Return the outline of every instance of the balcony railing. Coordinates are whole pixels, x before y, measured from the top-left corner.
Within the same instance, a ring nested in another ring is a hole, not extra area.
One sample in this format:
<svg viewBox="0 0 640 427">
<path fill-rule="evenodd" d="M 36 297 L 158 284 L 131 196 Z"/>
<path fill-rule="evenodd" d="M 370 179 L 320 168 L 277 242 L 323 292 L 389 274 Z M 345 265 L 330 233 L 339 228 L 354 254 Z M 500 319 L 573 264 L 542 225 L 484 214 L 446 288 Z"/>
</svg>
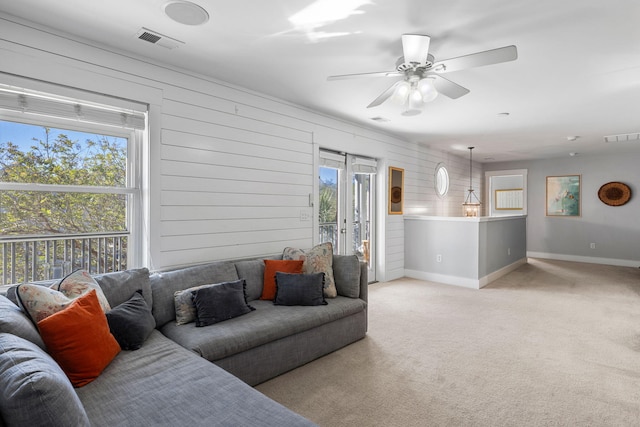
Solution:
<svg viewBox="0 0 640 427">
<path fill-rule="evenodd" d="M 129 232 L 113 232 L 113 233 L 42 236 L 32 236 L 4 237 L 0 238 L 1 259 L 0 272 L 0 285 L 7 285 L 31 281 L 37 281 L 61 278 L 75 270 L 80 269 L 86 270 L 93 274 L 100 274 L 109 272 L 125 270 L 127 266 L 127 251 Z"/>
<path fill-rule="evenodd" d="M 338 234 L 340 230 L 337 224 L 335 223 L 320 223 L 319 234 L 320 242 L 331 242 L 336 252 L 338 245 Z M 358 222 L 354 222 L 353 226 L 354 228 L 352 245 L 354 252 L 359 255 L 363 240 L 369 240 L 370 233 L 368 220 L 364 225 L 364 230 L 362 230 L 362 223 Z"/>
</svg>

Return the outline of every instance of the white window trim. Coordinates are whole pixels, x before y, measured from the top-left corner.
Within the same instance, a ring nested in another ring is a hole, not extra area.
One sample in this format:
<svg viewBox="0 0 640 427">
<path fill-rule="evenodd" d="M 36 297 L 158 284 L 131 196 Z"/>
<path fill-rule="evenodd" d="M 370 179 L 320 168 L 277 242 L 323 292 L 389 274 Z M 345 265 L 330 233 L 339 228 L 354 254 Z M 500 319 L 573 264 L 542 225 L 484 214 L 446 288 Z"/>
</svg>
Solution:
<svg viewBox="0 0 640 427">
<path fill-rule="evenodd" d="M 127 258 L 127 267 L 134 268 L 143 266 L 146 259 L 143 251 L 146 231 L 143 227 L 145 221 L 142 217 L 144 212 L 142 188 L 143 158 L 143 146 L 148 136 L 148 131 L 139 129 L 131 129 L 109 125 L 77 121 L 66 118 L 59 118 L 37 114 L 27 114 L 15 111 L 0 109 L 0 120 L 11 121 L 38 126 L 49 127 L 120 137 L 128 139 L 127 150 L 127 174 L 125 187 L 112 187 L 38 184 L 28 183 L 8 183 L 0 182 L 0 190 L 77 192 L 82 193 L 119 194 L 129 195 L 129 203 L 127 203 L 126 224 L 129 235 Z M 105 97 L 104 103 L 108 103 L 111 98 Z M 51 93 L 55 92 L 55 86 L 52 84 Z"/>
</svg>

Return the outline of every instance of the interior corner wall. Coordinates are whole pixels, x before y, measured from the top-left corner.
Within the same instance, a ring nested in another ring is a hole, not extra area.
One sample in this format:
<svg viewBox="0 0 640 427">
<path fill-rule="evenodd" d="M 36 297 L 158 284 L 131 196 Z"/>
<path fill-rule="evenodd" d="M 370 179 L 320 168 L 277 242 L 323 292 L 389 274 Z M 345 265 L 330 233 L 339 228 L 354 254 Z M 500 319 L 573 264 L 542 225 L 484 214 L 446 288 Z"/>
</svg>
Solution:
<svg viewBox="0 0 640 427">
<path fill-rule="evenodd" d="M 587 154 L 571 157 L 531 161 L 485 164 L 485 170 L 499 170 L 528 169 L 527 198 L 528 209 L 527 224 L 527 256 L 636 267 L 640 266 L 640 195 L 640 153 L 625 153 L 618 147 L 612 147 L 612 154 L 603 155 Z M 546 176 L 581 175 L 581 217 L 557 217 L 545 215 L 546 191 Z M 632 198 L 626 205 L 616 207 L 605 205 L 598 197 L 598 191 L 601 186 L 612 181 L 619 181 L 631 186 Z M 591 249 L 591 242 L 596 247 Z"/>
<path fill-rule="evenodd" d="M 148 235 L 148 268 L 163 268 L 200 262 L 278 253 L 286 246 L 311 247 L 314 233 L 313 221 L 302 220 L 301 211 L 310 209 L 308 200 L 318 176 L 313 154 L 314 146 L 377 158 L 383 166 L 378 176 L 379 191 L 377 224 L 378 280 L 389 280 L 404 276 L 404 227 L 402 216 L 388 215 L 386 208 L 386 165 L 405 168 L 405 214 L 458 215 L 468 177 L 464 156 L 456 157 L 388 135 L 383 132 L 335 118 L 274 98 L 204 76 L 118 51 L 0 13 L 0 83 L 10 75 L 22 77 L 133 100 L 149 104 L 149 159 L 148 184 L 149 216 L 144 220 Z M 444 160 L 452 177 L 449 197 L 437 199 L 433 186 L 434 165 Z"/>
</svg>

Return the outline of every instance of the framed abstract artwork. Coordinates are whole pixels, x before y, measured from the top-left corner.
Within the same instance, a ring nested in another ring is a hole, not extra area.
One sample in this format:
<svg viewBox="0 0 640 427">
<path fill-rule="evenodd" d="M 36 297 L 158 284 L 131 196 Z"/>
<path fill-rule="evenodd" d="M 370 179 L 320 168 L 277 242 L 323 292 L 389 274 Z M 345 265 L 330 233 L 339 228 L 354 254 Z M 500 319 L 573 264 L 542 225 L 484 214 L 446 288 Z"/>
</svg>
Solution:
<svg viewBox="0 0 640 427">
<path fill-rule="evenodd" d="M 404 169 L 393 167 L 389 167 L 389 186 L 388 209 L 388 214 L 403 214 L 404 184 Z"/>
<path fill-rule="evenodd" d="M 581 175 L 566 175 L 564 176 L 546 176 L 546 216 L 554 216 L 577 217 L 581 216 Z"/>
</svg>

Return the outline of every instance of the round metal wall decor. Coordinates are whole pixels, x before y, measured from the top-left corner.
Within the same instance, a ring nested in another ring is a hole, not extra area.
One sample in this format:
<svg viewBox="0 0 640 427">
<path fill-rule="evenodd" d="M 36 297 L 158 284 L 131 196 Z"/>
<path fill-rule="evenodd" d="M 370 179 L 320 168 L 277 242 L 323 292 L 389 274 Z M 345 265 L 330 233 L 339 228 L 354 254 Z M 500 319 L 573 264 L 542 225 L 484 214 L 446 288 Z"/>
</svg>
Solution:
<svg viewBox="0 0 640 427">
<path fill-rule="evenodd" d="M 601 186 L 598 192 L 598 196 L 601 201 L 607 205 L 612 206 L 620 206 L 626 204 L 630 200 L 631 196 L 631 190 L 628 185 L 620 182 L 610 182 Z"/>
</svg>

